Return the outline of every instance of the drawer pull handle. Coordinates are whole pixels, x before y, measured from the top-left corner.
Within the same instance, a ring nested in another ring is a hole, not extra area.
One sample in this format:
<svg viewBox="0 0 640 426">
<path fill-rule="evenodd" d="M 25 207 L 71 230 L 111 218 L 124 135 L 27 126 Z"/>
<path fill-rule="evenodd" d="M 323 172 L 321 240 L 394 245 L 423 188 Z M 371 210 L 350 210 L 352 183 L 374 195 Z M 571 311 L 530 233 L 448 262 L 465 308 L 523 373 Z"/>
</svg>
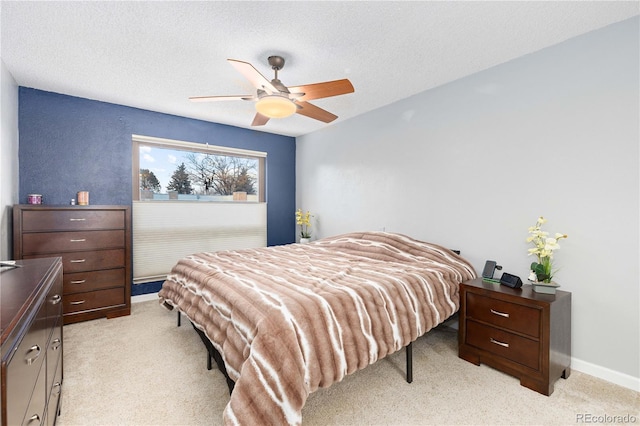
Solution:
<svg viewBox="0 0 640 426">
<path fill-rule="evenodd" d="M 82 263 L 86 261 L 85 259 L 79 259 L 75 260 L 70 260 L 70 263 Z"/>
<path fill-rule="evenodd" d="M 491 313 L 493 313 L 493 314 L 507 318 L 509 318 L 509 313 L 505 313 L 497 311 L 496 310 L 490 309 Z"/>
<path fill-rule="evenodd" d="M 73 280 L 69 282 L 72 284 L 81 284 L 86 282 L 86 279 L 81 279 L 83 280 Z"/>
<path fill-rule="evenodd" d="M 40 421 L 40 416 L 37 414 L 35 414 L 29 418 L 26 424 L 30 424 L 35 421 L 39 423 Z"/>
<path fill-rule="evenodd" d="M 85 218 L 70 218 L 70 221 L 84 221 L 87 219 Z"/>
<path fill-rule="evenodd" d="M 72 305 L 79 305 L 85 303 L 85 300 L 80 300 L 78 301 L 73 301 L 69 303 Z"/>
<path fill-rule="evenodd" d="M 70 242 L 85 242 L 86 240 L 86 238 L 81 238 L 83 239 L 70 239 Z"/>
<path fill-rule="evenodd" d="M 58 338 L 56 338 L 52 343 L 52 348 L 54 351 L 59 349 L 61 345 L 61 340 Z"/>
<path fill-rule="evenodd" d="M 27 365 L 32 365 L 35 360 L 40 356 L 41 352 L 41 348 L 37 345 L 33 345 L 26 353 L 27 357 L 31 352 L 37 351 L 37 352 L 34 357 L 30 357 L 25 358 Z"/>
<path fill-rule="evenodd" d="M 62 298 L 59 294 L 55 294 L 57 295 L 52 296 L 51 300 L 51 304 L 54 305 L 55 305 L 61 302 Z"/>
<path fill-rule="evenodd" d="M 490 342 L 497 345 L 507 348 L 509 348 L 509 344 L 507 343 L 501 342 L 492 338 L 490 338 Z"/>
</svg>

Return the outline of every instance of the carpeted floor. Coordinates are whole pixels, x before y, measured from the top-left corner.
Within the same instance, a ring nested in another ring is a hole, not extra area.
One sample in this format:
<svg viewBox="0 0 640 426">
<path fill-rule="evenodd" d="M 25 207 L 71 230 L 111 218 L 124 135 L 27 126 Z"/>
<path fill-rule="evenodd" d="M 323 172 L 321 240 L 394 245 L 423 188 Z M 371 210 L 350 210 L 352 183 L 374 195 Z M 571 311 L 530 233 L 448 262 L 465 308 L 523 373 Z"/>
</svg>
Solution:
<svg viewBox="0 0 640 426">
<path fill-rule="evenodd" d="M 321 389 L 310 396 L 303 410 L 303 425 L 516 425 L 528 425 L 602 423 L 607 420 L 611 423 L 640 423 L 640 394 L 573 370 L 569 379 L 557 381 L 553 395 L 546 397 L 520 386 L 518 380 L 486 366 L 476 366 L 457 358 L 457 331 L 441 326 L 414 342 L 414 382 L 408 385 L 404 378 L 404 350 L 367 367 L 326 389 Z M 228 400 L 228 389 L 220 371 L 206 369 L 206 353 L 201 341 L 184 316 L 181 327 L 176 327 L 176 313 L 167 311 L 155 301 L 133 304 L 131 316 L 108 320 L 104 319 L 64 326 L 64 372 L 62 412 L 57 425 L 214 425 L 222 423 L 222 413 Z"/>
</svg>

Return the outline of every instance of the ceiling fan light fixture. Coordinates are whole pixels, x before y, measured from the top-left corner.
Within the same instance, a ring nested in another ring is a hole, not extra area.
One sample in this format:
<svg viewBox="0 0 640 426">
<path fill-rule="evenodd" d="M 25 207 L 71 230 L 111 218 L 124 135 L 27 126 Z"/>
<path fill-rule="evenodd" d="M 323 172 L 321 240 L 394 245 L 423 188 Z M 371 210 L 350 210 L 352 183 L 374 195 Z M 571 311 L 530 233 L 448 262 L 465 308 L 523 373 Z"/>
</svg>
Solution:
<svg viewBox="0 0 640 426">
<path fill-rule="evenodd" d="M 354 89 L 350 81 L 345 79 L 287 87 L 278 78 L 278 72 L 283 68 L 285 61 L 281 56 L 269 56 L 268 61 L 275 73 L 275 77 L 270 81 L 266 78 L 250 63 L 233 59 L 228 59 L 229 63 L 238 71 L 255 87 L 256 91 L 254 95 L 210 96 L 189 97 L 191 101 L 197 102 L 227 100 L 245 100 L 255 101 L 256 114 L 250 126 L 262 126 L 268 123 L 270 118 L 283 118 L 288 117 L 296 113 L 328 124 L 339 117 L 307 101 L 352 93 Z"/>
<path fill-rule="evenodd" d="M 296 112 L 297 108 L 294 102 L 285 97 L 277 95 L 267 95 L 258 100 L 255 106 L 258 113 L 270 118 L 284 118 L 292 115 Z"/>
</svg>

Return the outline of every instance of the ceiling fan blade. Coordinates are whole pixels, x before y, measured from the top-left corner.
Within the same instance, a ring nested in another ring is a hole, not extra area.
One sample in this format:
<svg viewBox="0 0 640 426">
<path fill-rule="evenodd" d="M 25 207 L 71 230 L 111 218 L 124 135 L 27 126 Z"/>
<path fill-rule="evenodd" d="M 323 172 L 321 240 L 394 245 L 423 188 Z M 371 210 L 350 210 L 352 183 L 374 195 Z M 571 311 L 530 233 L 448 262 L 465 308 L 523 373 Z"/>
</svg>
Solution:
<svg viewBox="0 0 640 426">
<path fill-rule="evenodd" d="M 331 122 L 339 117 L 325 110 L 310 103 L 302 101 L 296 101 L 296 103 L 299 107 L 296 112 L 299 114 L 327 123 Z"/>
<path fill-rule="evenodd" d="M 335 96 L 354 92 L 354 87 L 348 79 L 337 80 L 300 86 L 293 86 L 288 88 L 291 93 L 304 93 L 304 96 L 298 97 L 296 101 L 304 101 Z"/>
<path fill-rule="evenodd" d="M 239 100 L 253 100 L 256 98 L 252 95 L 231 95 L 229 96 L 207 96 L 189 97 L 189 100 L 193 102 L 206 102 L 216 101 Z"/>
<path fill-rule="evenodd" d="M 257 89 L 261 89 L 266 91 L 270 93 L 277 93 L 279 92 L 277 88 L 257 70 L 249 63 L 242 61 L 231 59 L 227 59 L 230 64 L 254 85 Z"/>
<path fill-rule="evenodd" d="M 269 117 L 263 115 L 259 113 L 256 113 L 256 114 L 253 121 L 251 125 L 254 126 L 260 126 L 264 125 L 269 121 Z"/>
</svg>

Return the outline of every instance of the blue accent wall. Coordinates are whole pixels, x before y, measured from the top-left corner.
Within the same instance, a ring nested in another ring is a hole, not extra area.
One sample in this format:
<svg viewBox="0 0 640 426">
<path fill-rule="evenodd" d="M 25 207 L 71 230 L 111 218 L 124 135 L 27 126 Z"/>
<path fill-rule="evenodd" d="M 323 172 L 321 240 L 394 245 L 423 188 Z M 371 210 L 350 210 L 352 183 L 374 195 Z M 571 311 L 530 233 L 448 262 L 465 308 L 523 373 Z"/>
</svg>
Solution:
<svg viewBox="0 0 640 426">
<path fill-rule="evenodd" d="M 295 242 L 295 138 L 267 133 L 97 101 L 21 87 L 19 91 L 19 195 L 21 203 L 26 203 L 28 193 L 42 194 L 44 204 L 67 205 L 79 190 L 90 191 L 90 205 L 132 205 L 132 134 L 202 143 L 267 152 L 266 170 L 267 230 L 267 245 L 277 245 Z"/>
</svg>

